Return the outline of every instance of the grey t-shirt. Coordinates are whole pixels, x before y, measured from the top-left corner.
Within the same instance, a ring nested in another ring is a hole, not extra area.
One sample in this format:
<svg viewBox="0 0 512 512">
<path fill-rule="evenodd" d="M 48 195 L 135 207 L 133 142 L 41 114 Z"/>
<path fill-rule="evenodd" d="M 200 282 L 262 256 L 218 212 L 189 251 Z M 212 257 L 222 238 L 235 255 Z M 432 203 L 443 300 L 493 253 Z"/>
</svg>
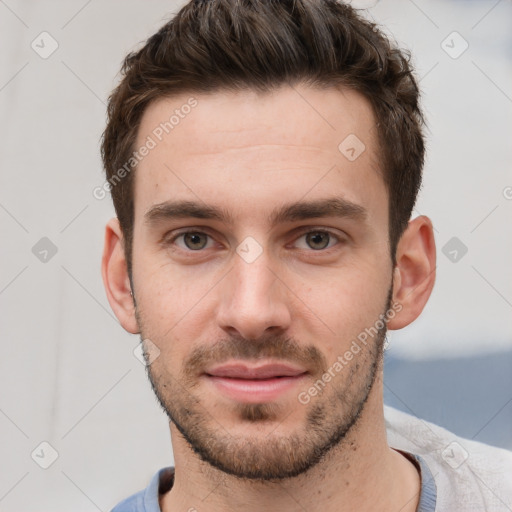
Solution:
<svg viewBox="0 0 512 512">
<path fill-rule="evenodd" d="M 163 494 L 171 489 L 173 482 L 174 468 L 168 467 L 160 470 L 153 476 L 147 488 L 126 499 L 115 507 L 111 512 L 161 512 L 159 505 L 159 495 Z M 436 492 L 435 482 L 431 473 L 424 460 L 420 457 L 409 454 L 405 454 L 416 463 L 421 475 L 421 490 L 420 501 L 416 512 L 435 512 Z"/>
</svg>

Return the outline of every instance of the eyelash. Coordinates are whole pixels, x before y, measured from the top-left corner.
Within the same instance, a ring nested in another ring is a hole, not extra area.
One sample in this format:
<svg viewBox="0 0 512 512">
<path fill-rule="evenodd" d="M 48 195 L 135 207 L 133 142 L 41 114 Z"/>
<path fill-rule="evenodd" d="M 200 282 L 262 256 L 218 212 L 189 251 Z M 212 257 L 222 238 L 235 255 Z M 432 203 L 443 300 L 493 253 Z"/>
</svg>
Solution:
<svg viewBox="0 0 512 512">
<path fill-rule="evenodd" d="M 329 245 L 332 238 L 335 239 L 336 243 L 325 248 L 316 250 L 311 248 L 307 249 L 298 249 L 313 253 L 325 253 L 337 245 L 344 242 L 343 241 L 342 237 L 334 232 L 324 228 L 318 228 L 314 229 L 309 229 L 303 232 L 294 239 L 294 244 L 300 239 L 310 234 L 326 234 L 330 236 Z M 164 236 L 163 243 L 167 246 L 173 245 L 176 241 L 178 239 L 188 234 L 197 234 L 206 235 L 210 240 L 214 240 L 214 237 L 204 230 L 196 229 L 189 229 L 176 233 L 167 239 Z M 189 253 L 203 253 L 207 248 L 195 250 L 179 247 L 177 249 Z"/>
</svg>

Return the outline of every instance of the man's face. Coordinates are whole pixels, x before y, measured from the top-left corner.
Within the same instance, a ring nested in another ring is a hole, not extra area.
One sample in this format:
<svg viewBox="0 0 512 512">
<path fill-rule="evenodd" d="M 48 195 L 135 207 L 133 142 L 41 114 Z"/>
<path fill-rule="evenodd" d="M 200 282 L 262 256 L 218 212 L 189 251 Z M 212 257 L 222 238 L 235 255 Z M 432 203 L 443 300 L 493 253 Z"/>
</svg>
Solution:
<svg viewBox="0 0 512 512">
<path fill-rule="evenodd" d="M 145 111 L 135 147 L 139 148 L 151 138 L 156 144 L 138 165 L 135 178 L 135 217 L 133 255 L 133 278 L 140 334 L 161 352 L 148 368 L 156 394 L 173 423 L 202 459 L 229 473 L 247 478 L 276 479 L 298 475 L 313 465 L 353 427 L 368 397 L 379 367 L 385 330 L 379 321 L 389 306 L 392 272 L 388 238 L 388 197 L 381 173 L 376 146 L 375 121 L 369 103 L 356 92 L 296 86 L 260 96 L 252 91 L 194 96 L 197 105 L 185 109 L 191 94 L 155 102 Z M 161 126 L 178 110 L 180 114 L 167 135 Z M 376 326 L 381 328 L 363 343 L 357 339 L 367 329 L 374 333 Z"/>
</svg>

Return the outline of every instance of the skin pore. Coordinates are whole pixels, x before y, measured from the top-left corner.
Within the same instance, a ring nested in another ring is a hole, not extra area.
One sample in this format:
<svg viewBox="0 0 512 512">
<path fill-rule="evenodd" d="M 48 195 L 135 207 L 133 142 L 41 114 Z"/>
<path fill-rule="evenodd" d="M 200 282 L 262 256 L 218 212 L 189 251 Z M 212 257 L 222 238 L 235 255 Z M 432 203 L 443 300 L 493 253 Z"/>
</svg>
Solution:
<svg viewBox="0 0 512 512">
<path fill-rule="evenodd" d="M 132 277 L 136 307 L 132 300 L 120 226 L 115 218 L 107 226 L 102 272 L 110 304 L 125 329 L 158 347 L 160 353 L 147 369 L 155 392 L 169 418 L 176 472 L 173 488 L 161 498 L 161 510 L 228 511 L 232 510 L 327 511 L 371 510 L 413 512 L 417 507 L 420 488 L 419 473 L 410 461 L 387 445 L 383 413 L 382 354 L 385 326 L 354 350 L 353 342 L 393 308 L 386 327 L 397 330 L 411 323 L 421 312 L 431 292 L 435 275 L 435 248 L 430 219 L 422 216 L 411 221 L 397 248 L 397 267 L 392 266 L 388 233 L 388 196 L 379 165 L 374 115 L 369 102 L 357 92 L 296 85 L 261 94 L 252 91 L 185 94 L 156 101 L 145 110 L 135 146 L 139 147 L 193 95 L 198 105 L 163 137 L 138 165 L 135 176 L 135 214 Z M 233 395 L 213 370 L 220 365 L 237 363 L 247 368 L 280 363 L 293 366 L 299 375 L 270 399 L 253 400 L 248 393 Z M 351 161 L 338 147 L 352 133 L 365 145 L 365 151 Z M 330 370 L 331 377 L 318 393 L 308 391 Z M 309 392 L 309 402 L 299 400 L 300 393 Z M 333 364 L 345 356 L 341 370 Z"/>
</svg>

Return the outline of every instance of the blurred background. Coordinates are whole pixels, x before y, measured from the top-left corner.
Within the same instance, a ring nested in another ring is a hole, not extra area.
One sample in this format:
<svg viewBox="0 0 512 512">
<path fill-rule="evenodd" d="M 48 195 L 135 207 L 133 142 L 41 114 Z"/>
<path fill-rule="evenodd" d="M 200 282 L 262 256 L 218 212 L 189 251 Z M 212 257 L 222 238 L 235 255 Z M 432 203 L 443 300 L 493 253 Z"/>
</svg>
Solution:
<svg viewBox="0 0 512 512">
<path fill-rule="evenodd" d="M 107 511 L 123 498 L 144 487 L 159 468 L 173 464 L 167 421 L 157 404 L 137 355 L 138 337 L 125 333 L 112 313 L 105 296 L 99 269 L 105 223 L 114 213 L 109 196 L 96 200 L 92 191 L 104 182 L 98 145 L 105 121 L 105 105 L 124 56 L 143 42 L 176 11 L 183 2 L 156 0 L 0 0 L 0 223 L 2 236 L 0 274 L 0 461 L 0 511 Z M 428 158 L 416 214 L 428 214 L 436 230 L 438 259 L 436 288 L 421 318 L 404 330 L 390 333 L 385 365 L 385 401 L 390 405 L 439 424 L 464 437 L 512 449 L 512 124 L 512 3 L 508 0 L 455 1 L 451 0 L 372 0 L 352 3 L 385 28 L 399 44 L 412 52 L 428 124 Z"/>
</svg>

